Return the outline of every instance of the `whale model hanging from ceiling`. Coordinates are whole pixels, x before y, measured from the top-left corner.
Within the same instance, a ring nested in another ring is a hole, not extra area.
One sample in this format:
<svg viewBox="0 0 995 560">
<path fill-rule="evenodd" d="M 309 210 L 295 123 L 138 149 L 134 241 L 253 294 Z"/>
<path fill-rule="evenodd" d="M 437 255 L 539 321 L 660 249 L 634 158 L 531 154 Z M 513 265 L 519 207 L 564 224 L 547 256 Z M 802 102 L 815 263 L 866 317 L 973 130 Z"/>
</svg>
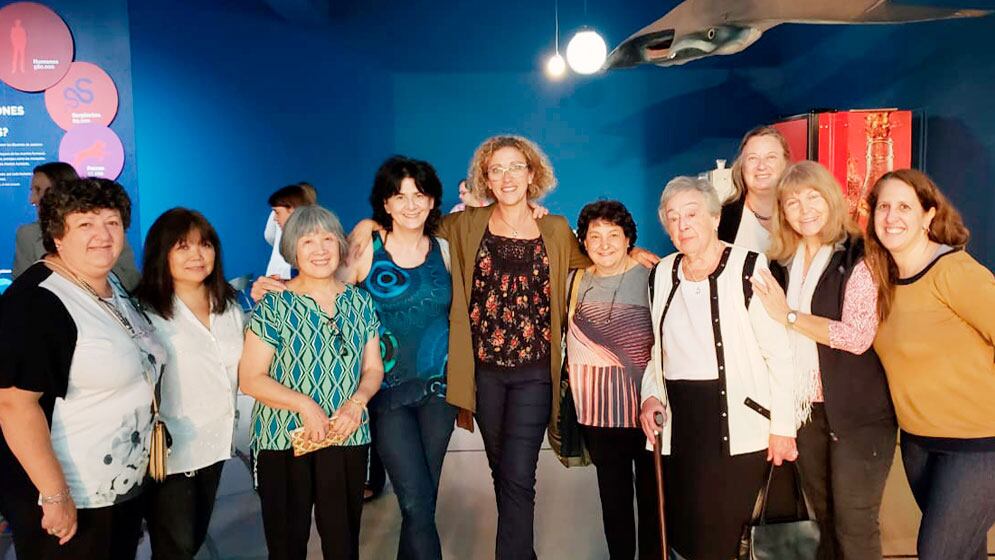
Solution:
<svg viewBox="0 0 995 560">
<path fill-rule="evenodd" d="M 605 62 L 604 69 L 623 68 L 644 64 L 664 66 L 678 65 L 709 56 L 735 54 L 745 49 L 758 40 L 765 31 L 783 23 L 818 24 L 887 24 L 985 16 L 991 12 L 986 10 L 950 8 L 934 6 L 896 4 L 886 0 L 685 0 L 664 16 L 631 36 L 615 48 Z"/>
</svg>

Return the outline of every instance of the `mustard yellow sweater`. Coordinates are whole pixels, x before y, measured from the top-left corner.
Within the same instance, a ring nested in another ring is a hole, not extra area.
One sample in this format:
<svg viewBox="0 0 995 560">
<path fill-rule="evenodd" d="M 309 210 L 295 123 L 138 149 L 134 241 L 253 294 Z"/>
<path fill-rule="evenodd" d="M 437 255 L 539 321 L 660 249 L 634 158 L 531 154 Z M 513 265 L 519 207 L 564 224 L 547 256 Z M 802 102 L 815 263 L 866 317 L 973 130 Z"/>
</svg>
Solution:
<svg viewBox="0 0 995 560">
<path fill-rule="evenodd" d="M 874 347 L 885 367 L 900 427 L 908 433 L 920 436 L 950 438 L 987 438 L 995 436 L 995 350 L 992 345 L 995 332 L 995 279 L 990 271 L 961 249 L 942 255 L 923 271 L 911 278 L 900 280 L 895 288 L 894 302 L 889 317 L 879 325 Z"/>
</svg>

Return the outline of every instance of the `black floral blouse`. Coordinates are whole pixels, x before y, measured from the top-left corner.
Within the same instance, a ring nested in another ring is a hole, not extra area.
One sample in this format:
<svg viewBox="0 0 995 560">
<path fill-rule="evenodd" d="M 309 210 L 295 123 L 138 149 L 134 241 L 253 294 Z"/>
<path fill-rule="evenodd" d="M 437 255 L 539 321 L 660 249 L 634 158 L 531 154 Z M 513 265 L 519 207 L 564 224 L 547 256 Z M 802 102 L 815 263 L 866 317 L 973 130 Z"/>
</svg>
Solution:
<svg viewBox="0 0 995 560">
<path fill-rule="evenodd" d="M 550 281 L 549 260 L 541 238 L 523 240 L 497 236 L 487 230 L 482 240 L 476 259 L 469 310 L 475 357 L 478 362 L 505 368 L 509 368 L 540 363 L 549 359 L 551 333 L 550 320 Z"/>
</svg>

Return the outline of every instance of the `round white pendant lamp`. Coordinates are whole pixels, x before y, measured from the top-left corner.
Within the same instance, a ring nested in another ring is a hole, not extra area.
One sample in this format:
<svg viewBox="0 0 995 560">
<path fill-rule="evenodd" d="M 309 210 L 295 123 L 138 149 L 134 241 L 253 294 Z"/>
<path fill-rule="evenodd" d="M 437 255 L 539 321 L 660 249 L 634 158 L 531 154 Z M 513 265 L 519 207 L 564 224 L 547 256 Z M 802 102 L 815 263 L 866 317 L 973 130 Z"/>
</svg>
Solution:
<svg viewBox="0 0 995 560">
<path fill-rule="evenodd" d="M 561 56 L 558 52 L 548 58 L 545 67 L 547 75 L 551 78 L 558 79 L 564 77 L 566 70 L 566 63 L 562 55 Z"/>
<path fill-rule="evenodd" d="M 566 60 L 572 70 L 579 74 L 589 75 L 597 72 L 602 68 L 607 56 L 607 45 L 604 39 L 595 31 L 591 29 L 583 29 L 574 35 L 569 42 L 566 49 Z"/>
</svg>

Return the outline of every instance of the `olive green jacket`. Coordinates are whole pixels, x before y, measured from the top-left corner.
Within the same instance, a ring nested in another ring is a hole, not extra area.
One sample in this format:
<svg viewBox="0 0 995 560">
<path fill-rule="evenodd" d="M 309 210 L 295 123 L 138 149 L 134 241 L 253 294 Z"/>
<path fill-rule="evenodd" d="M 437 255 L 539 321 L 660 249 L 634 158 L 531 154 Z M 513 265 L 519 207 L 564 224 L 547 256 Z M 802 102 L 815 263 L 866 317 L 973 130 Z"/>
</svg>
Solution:
<svg viewBox="0 0 995 560">
<path fill-rule="evenodd" d="M 469 207 L 464 211 L 448 215 L 442 220 L 436 235 L 449 241 L 451 262 L 452 294 L 450 321 L 447 402 L 472 413 L 476 408 L 475 366 L 468 308 L 470 301 L 476 255 L 495 205 L 482 208 Z M 557 421 L 559 413 L 559 390 L 562 355 L 562 330 L 566 318 L 567 280 L 570 269 L 587 267 L 592 263 L 581 251 L 579 243 L 564 217 L 556 215 L 547 215 L 537 221 L 549 261 L 550 275 L 551 331 L 550 364 L 552 403 L 549 425 L 551 442 L 556 448 Z M 467 423 L 465 417 L 459 426 L 473 429 L 471 424 Z"/>
</svg>

